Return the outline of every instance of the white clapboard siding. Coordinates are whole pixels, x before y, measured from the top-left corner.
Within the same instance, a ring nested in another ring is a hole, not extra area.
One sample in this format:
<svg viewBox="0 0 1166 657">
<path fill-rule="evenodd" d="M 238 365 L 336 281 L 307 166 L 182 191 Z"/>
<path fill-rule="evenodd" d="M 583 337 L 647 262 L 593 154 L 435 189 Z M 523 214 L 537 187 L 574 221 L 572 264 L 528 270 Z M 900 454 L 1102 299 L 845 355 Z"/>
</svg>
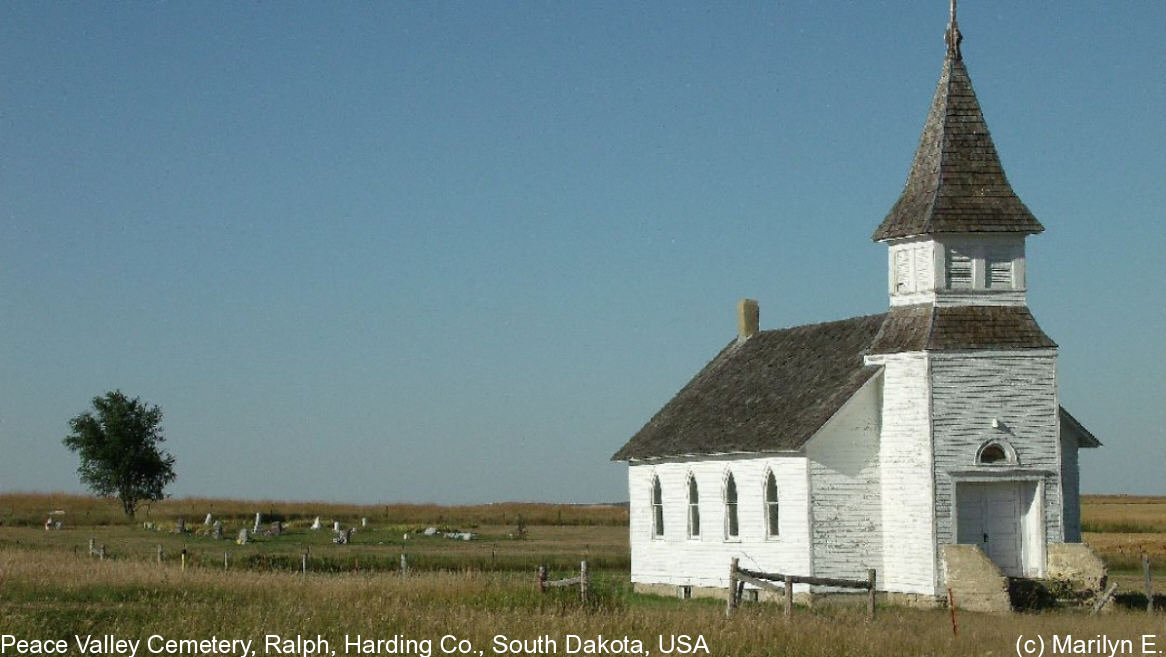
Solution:
<svg viewBox="0 0 1166 657">
<path fill-rule="evenodd" d="M 1081 542 L 1081 516 L 1080 512 L 1079 487 L 1078 441 L 1076 436 L 1062 430 L 1060 435 L 1061 447 L 1061 482 L 1063 493 L 1063 530 L 1065 542 Z"/>
<path fill-rule="evenodd" d="M 954 543 L 953 509 L 954 485 L 952 473 L 993 472 L 994 467 L 976 466 L 976 453 L 980 446 L 991 439 L 1004 439 L 1015 449 L 1019 466 L 1009 466 L 1009 476 L 1037 478 L 1043 482 L 1044 541 L 1059 542 L 1063 540 L 1059 417 L 1056 384 L 1055 351 L 1041 350 L 1038 355 L 1022 352 L 987 355 L 970 353 L 953 355 L 933 355 L 931 366 L 935 469 L 936 540 L 940 544 Z M 1001 425 L 993 428 L 994 418 Z"/>
<path fill-rule="evenodd" d="M 884 364 L 882 399 L 883 419 L 879 448 L 882 540 L 882 568 L 878 576 L 880 590 L 935 595 L 937 590 L 936 548 L 933 541 L 934 511 L 932 500 L 932 447 L 930 437 L 930 397 L 927 356 L 919 351 L 868 358 L 868 362 Z"/>
<path fill-rule="evenodd" d="M 865 578 L 870 567 L 882 572 L 882 515 L 879 462 L 879 435 L 882 388 L 882 376 L 876 376 L 848 401 L 838 413 L 819 430 L 806 446 L 810 475 L 814 576 L 859 579 Z"/>
<path fill-rule="evenodd" d="M 732 557 L 739 557 L 742 568 L 810 575 L 810 547 L 808 517 L 806 458 L 798 455 L 743 458 L 704 458 L 687 462 L 633 463 L 628 468 L 630 500 L 630 536 L 633 582 L 718 587 L 727 587 L 729 565 Z M 771 469 L 776 477 L 780 508 L 780 535 L 767 538 L 765 524 L 764 477 Z M 726 473 L 733 472 L 738 491 L 739 538 L 726 539 L 723 489 Z M 664 505 L 664 537 L 653 538 L 650 501 L 652 476 L 660 477 Z M 695 538 L 688 537 L 688 480 L 690 475 L 696 479 L 700 499 L 701 535 Z"/>
</svg>

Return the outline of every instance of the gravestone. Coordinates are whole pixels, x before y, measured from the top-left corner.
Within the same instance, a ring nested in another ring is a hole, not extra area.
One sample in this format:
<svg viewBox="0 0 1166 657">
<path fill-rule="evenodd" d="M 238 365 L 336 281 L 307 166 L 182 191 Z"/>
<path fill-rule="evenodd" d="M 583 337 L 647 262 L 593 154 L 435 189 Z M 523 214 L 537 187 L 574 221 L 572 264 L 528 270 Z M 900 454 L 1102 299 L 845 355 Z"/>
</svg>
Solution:
<svg viewBox="0 0 1166 657">
<path fill-rule="evenodd" d="M 176 524 L 175 533 L 181 534 L 186 532 L 185 521 L 184 517 L 178 517 Z"/>
<path fill-rule="evenodd" d="M 213 520 L 212 515 L 211 513 L 207 513 L 203 524 L 206 525 L 211 525 Z"/>
<path fill-rule="evenodd" d="M 248 543 L 249 539 L 249 530 L 245 527 L 240 529 L 237 540 L 237 545 L 244 545 Z"/>
<path fill-rule="evenodd" d="M 261 513 L 257 512 L 255 518 L 254 525 L 251 533 L 259 533 L 260 529 L 262 517 Z"/>
<path fill-rule="evenodd" d="M 212 538 L 217 539 L 222 539 L 223 535 L 223 527 L 222 522 L 217 520 L 213 522 L 212 531 Z"/>
<path fill-rule="evenodd" d="M 310 528 L 310 529 L 315 530 L 321 530 L 321 525 L 320 516 L 316 516 L 314 521 Z"/>
<path fill-rule="evenodd" d="M 366 517 L 362 517 L 361 520 L 361 526 L 363 527 L 367 527 L 368 520 Z"/>
<path fill-rule="evenodd" d="M 273 521 L 270 525 L 270 534 L 273 536 L 277 536 L 281 535 L 282 529 L 282 525 L 281 521 Z"/>
<path fill-rule="evenodd" d="M 336 532 L 340 532 L 341 530 L 341 523 L 338 521 L 334 521 L 333 526 L 333 531 Z"/>
</svg>

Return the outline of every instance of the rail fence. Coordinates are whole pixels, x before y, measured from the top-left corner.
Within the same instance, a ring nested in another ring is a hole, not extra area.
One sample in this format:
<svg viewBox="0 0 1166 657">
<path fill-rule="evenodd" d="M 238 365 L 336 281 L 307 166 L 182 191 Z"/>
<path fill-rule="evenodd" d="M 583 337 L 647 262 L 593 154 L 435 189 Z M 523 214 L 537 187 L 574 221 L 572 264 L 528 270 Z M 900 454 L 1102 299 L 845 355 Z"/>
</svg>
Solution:
<svg viewBox="0 0 1166 657">
<path fill-rule="evenodd" d="M 792 618 L 793 598 L 793 584 L 804 584 L 849 589 L 867 590 L 867 617 L 873 620 L 875 616 L 875 596 L 876 572 L 873 568 L 868 570 L 867 580 L 856 580 L 762 572 L 740 568 L 738 558 L 734 557 L 731 561 L 726 615 L 731 616 L 740 603 L 746 583 L 762 589 L 784 594 L 784 615 L 786 619 Z"/>
<path fill-rule="evenodd" d="M 573 586 L 578 585 L 580 589 L 580 597 L 582 602 L 586 603 L 588 598 L 589 580 L 588 562 L 584 560 L 580 562 L 580 570 L 578 576 L 555 580 L 548 580 L 548 570 L 545 565 L 539 566 L 537 572 L 537 580 L 539 591 L 545 593 L 548 588 Z"/>
</svg>

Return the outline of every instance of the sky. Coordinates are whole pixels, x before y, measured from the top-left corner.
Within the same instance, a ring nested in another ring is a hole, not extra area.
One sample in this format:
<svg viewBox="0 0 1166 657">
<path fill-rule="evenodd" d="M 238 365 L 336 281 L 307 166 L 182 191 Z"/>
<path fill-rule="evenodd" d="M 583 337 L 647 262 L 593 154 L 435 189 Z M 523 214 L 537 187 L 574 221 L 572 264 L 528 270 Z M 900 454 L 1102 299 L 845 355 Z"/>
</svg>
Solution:
<svg viewBox="0 0 1166 657">
<path fill-rule="evenodd" d="M 886 247 L 869 239 L 902 189 L 942 64 L 948 2 L 917 2 L 766 2 L 2 3 L 0 15 L 0 491 L 80 491 L 76 457 L 61 444 L 71 418 L 113 388 L 164 408 L 165 447 L 177 458 L 173 496 L 381 502 L 626 501 L 626 466 L 608 458 L 735 335 L 736 300 L 757 298 L 764 330 L 886 310 Z M 1028 240 L 1029 305 L 1041 326 L 1059 345 L 1060 401 L 1106 445 L 1081 456 L 1083 492 L 1166 494 L 1166 310 L 1162 254 L 1166 249 L 1166 4 L 1161 1 L 1021 3 L 987 0 L 959 4 L 964 57 L 1009 180 L 1047 231 Z"/>
</svg>

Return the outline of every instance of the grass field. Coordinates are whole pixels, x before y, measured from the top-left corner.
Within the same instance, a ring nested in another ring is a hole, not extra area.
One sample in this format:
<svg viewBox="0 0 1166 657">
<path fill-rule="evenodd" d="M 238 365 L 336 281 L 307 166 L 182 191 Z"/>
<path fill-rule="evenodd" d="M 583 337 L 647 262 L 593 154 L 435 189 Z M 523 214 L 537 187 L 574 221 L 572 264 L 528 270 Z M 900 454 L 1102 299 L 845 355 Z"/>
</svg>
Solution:
<svg viewBox="0 0 1166 657">
<path fill-rule="evenodd" d="M 1014 655 L 1017 637 L 1079 636 L 1139 640 L 1142 634 L 1157 634 L 1156 650 L 1166 650 L 1166 615 L 1124 610 L 1094 618 L 1073 610 L 1001 617 L 959 613 L 960 633 L 954 637 L 948 612 L 884 607 L 873 624 L 850 607 L 798 609 L 792 622 L 784 622 L 775 605 L 748 605 L 728 621 L 720 601 L 676 600 L 632 594 L 629 585 L 625 508 L 522 505 L 527 538 L 513 538 L 518 508 L 357 507 L 267 504 L 264 512 L 287 519 L 288 533 L 243 546 L 198 535 L 169 533 L 180 513 L 196 531 L 209 503 L 227 519 L 227 535 L 250 522 L 259 503 L 178 499 L 150 510 L 157 532 L 121 521 L 90 498 L 0 495 L 0 633 L 23 639 L 66 639 L 91 634 L 143 639 L 156 634 L 169 639 L 251 639 L 257 655 L 278 653 L 264 649 L 265 635 L 324 637 L 338 656 L 358 652 L 345 646 L 345 637 L 430 641 L 427 654 L 443 654 L 439 640 L 447 634 L 469 641 L 470 655 L 516 654 L 495 652 L 495 635 L 529 641 L 518 654 L 536 654 L 538 636 L 558 644 L 540 654 L 569 654 L 568 635 L 639 640 L 643 646 L 615 644 L 633 654 L 661 654 L 657 636 L 700 636 L 713 655 Z M 1116 523 L 1133 523 L 1134 531 L 1089 533 L 1086 538 L 1107 559 L 1124 565 L 1134 550 L 1166 554 L 1161 517 L 1140 507 L 1163 509 L 1161 499 L 1121 503 L 1111 498 L 1088 498 L 1085 512 L 1092 522 L 1107 522 L 1107 509 Z M 547 561 L 563 577 L 583 558 L 593 565 L 593 594 L 588 605 L 579 603 L 577 590 L 536 591 L 533 566 Z M 326 522 L 336 516 L 349 526 L 368 516 L 369 526 L 355 533 L 352 545 L 332 545 L 329 531 L 313 532 L 306 527 L 317 514 Z M 476 531 L 471 542 L 416 535 L 428 525 Z M 91 518 L 91 524 L 65 520 L 61 531 L 43 531 L 43 516 L 54 509 L 62 519 Z M 105 544 L 111 557 L 103 562 L 85 554 L 89 537 Z M 405 577 L 395 571 L 404 551 L 413 570 Z M 412 651 L 376 654 L 426 654 L 426 643 L 416 643 Z M 177 556 L 185 546 L 190 560 L 184 572 Z M 297 573 L 306 548 L 311 572 Z M 157 564 L 156 545 L 162 544 L 168 558 Z M 223 569 L 222 552 L 229 553 L 229 568 Z M 74 644 L 67 653 L 82 654 Z"/>
</svg>

